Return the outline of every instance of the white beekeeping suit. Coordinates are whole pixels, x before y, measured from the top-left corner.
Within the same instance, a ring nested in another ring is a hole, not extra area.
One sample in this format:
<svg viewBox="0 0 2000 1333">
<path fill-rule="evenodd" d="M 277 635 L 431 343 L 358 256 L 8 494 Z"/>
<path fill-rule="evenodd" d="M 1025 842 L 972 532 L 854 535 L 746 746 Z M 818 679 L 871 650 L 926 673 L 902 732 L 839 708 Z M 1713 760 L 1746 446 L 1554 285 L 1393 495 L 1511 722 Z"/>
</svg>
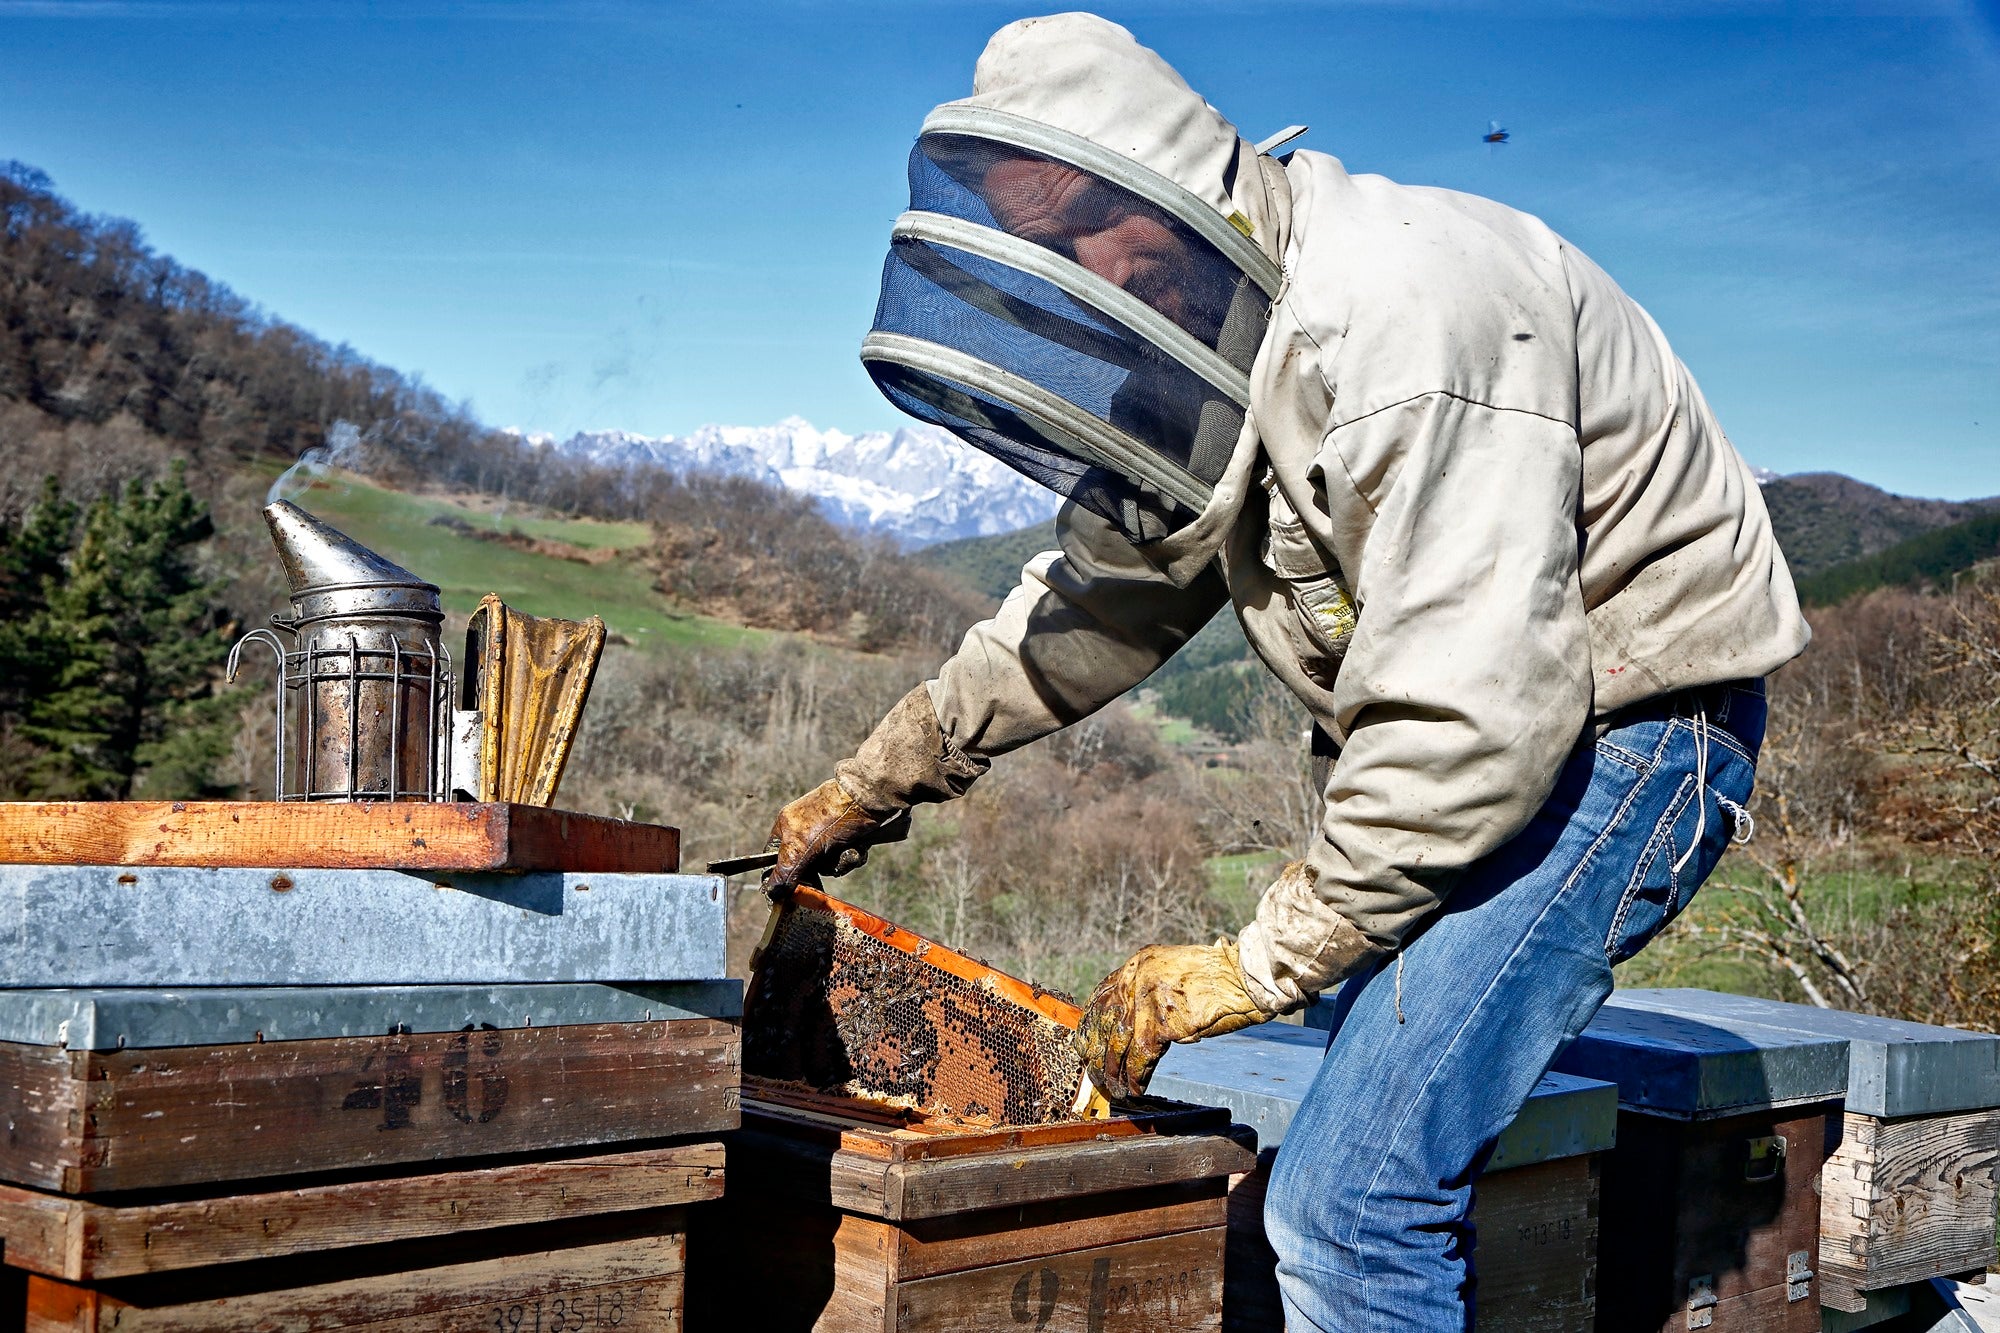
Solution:
<svg viewBox="0 0 2000 1333">
<path fill-rule="evenodd" d="M 1167 1044 L 1223 1034 L 1293 1009 L 1343 980 L 1326 1059 L 1276 1160 L 1265 1212 L 1289 1328 L 1457 1331 L 1469 1326 L 1471 1180 L 1544 1071 L 1611 992 L 1611 968 L 1664 929 L 1712 870 L 1749 797 L 1765 717 L 1762 678 L 1802 650 L 1809 636 L 1755 483 L 1653 322 L 1594 265 L 1537 220 L 1486 200 L 1351 174 L 1325 154 L 1263 155 L 1124 29 L 1085 14 L 1007 26 L 979 59 L 972 96 L 932 113 L 911 156 L 912 210 L 898 221 L 864 362 L 889 398 L 1064 494 L 1059 549 L 1035 558 L 1006 602 L 821 785 L 779 814 L 773 890 L 849 866 L 910 805 L 959 796 L 997 756 L 1078 720 L 1141 682 L 1226 604 L 1265 666 L 1302 701 L 1328 756 L 1321 827 L 1230 944 L 1148 946 L 1103 981 L 1084 1008 L 1078 1041 L 1090 1073 L 1113 1098 L 1141 1091 Z"/>
</svg>

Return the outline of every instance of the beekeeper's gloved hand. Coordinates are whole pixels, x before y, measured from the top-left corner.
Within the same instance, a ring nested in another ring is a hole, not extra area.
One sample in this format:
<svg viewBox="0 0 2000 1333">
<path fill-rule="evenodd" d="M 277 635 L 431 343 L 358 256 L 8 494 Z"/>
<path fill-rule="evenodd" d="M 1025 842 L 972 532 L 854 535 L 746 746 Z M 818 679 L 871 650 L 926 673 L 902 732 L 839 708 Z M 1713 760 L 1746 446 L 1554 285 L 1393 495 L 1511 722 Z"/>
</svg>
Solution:
<svg viewBox="0 0 2000 1333">
<path fill-rule="evenodd" d="M 1301 1008 L 1320 993 L 1380 962 L 1388 954 L 1315 891 L 1317 874 L 1305 861 L 1287 864 L 1260 901 L 1257 916 L 1231 945 L 1152 947 L 1141 951 L 1097 988 L 1080 1019 L 1076 1045 L 1099 1088 L 1114 1099 L 1142 1094 L 1167 1045 L 1235 1031 Z"/>
<path fill-rule="evenodd" d="M 1151 946 L 1141 950 L 1098 986 L 1085 1007 L 1077 1031 L 1076 1045 L 1094 1082 L 1112 1100 L 1142 1095 L 1169 1043 L 1195 1041 L 1257 1025 L 1278 1016 L 1261 1009 L 1245 987 L 1234 942 L 1211 945 Z"/>
<path fill-rule="evenodd" d="M 784 806 L 775 822 L 767 848 L 778 853 L 779 860 L 763 881 L 768 892 L 790 892 L 806 875 L 843 875 L 865 863 L 869 844 L 882 823 L 868 814 L 834 778 Z"/>
<path fill-rule="evenodd" d="M 776 819 L 767 848 L 778 853 L 778 864 L 764 877 L 765 890 L 775 896 L 790 892 L 805 875 L 841 875 L 865 863 L 868 848 L 877 842 L 901 835 L 908 824 L 899 818 L 913 805 L 957 798 L 989 766 L 986 760 L 962 751 L 942 734 L 926 685 L 919 685 L 894 706 L 852 757 L 836 766 L 835 777 L 787 805 Z"/>
</svg>

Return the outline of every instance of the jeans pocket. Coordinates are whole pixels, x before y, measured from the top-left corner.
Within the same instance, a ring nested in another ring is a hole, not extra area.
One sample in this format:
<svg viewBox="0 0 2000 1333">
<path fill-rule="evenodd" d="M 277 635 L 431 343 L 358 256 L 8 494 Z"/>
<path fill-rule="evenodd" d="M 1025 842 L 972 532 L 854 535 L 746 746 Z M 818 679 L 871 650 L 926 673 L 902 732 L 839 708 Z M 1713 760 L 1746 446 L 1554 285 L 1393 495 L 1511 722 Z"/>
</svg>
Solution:
<svg viewBox="0 0 2000 1333">
<path fill-rule="evenodd" d="M 1675 919 L 1719 858 L 1728 836 L 1728 821 L 1713 795 L 1693 772 L 1684 775 L 1656 825 L 1620 901 L 1605 942 L 1606 957 L 1615 965 L 1635 955 Z M 1697 801 L 1716 806 L 1705 817 Z M 1701 845 L 1690 851 L 1699 831 Z"/>
</svg>

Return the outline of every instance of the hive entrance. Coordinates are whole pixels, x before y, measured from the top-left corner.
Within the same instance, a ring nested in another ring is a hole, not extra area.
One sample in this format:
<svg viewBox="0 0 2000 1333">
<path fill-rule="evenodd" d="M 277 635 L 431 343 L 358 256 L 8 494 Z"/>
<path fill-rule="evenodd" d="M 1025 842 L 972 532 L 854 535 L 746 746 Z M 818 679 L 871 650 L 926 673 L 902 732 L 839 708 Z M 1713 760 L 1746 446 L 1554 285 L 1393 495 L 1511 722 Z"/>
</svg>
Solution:
<svg viewBox="0 0 2000 1333">
<path fill-rule="evenodd" d="M 800 890 L 778 909 L 754 964 L 745 1006 L 743 1059 L 745 1076 L 904 1112 L 912 1120 L 973 1126 L 1040 1125 L 1071 1119 L 1084 1072 L 1070 1041 L 1078 1013 L 1073 1005 L 809 888 Z"/>
</svg>

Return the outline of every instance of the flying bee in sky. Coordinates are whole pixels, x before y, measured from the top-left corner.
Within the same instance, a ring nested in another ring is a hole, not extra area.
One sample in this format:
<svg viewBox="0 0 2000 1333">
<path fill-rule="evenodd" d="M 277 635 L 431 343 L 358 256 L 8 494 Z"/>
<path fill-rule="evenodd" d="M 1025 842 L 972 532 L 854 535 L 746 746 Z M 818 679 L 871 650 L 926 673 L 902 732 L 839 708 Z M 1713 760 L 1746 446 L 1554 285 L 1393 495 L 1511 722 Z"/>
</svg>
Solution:
<svg viewBox="0 0 2000 1333">
<path fill-rule="evenodd" d="M 1496 121 L 1489 121 L 1489 130 L 1483 137 L 1481 141 L 1488 145 L 1503 145 L 1509 143 L 1509 131 Z"/>
</svg>

